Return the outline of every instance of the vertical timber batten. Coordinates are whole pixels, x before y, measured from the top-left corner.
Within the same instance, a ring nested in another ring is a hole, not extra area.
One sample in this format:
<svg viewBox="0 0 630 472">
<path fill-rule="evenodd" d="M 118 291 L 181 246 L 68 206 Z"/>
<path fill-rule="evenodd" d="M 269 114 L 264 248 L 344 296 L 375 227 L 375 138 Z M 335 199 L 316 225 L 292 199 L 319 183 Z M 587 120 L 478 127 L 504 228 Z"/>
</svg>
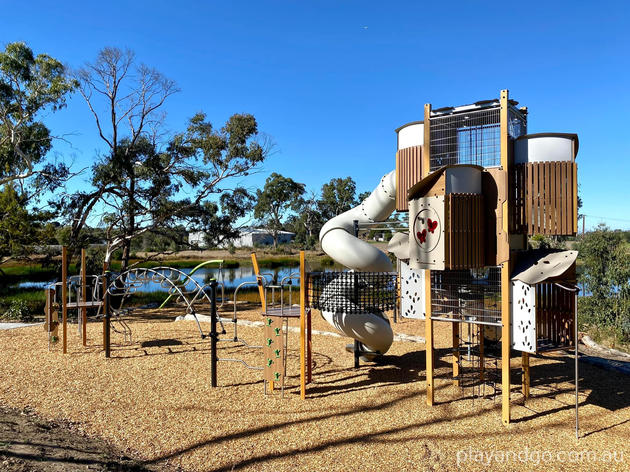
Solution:
<svg viewBox="0 0 630 472">
<path fill-rule="evenodd" d="M 501 308 L 502 330 L 501 344 L 502 394 L 502 421 L 504 425 L 510 424 L 510 348 L 511 344 L 510 335 L 510 252 L 508 247 L 508 259 L 502 264 L 501 275 Z M 500 100 L 500 150 L 501 166 L 505 181 L 509 185 L 508 178 L 512 167 L 509 161 L 508 150 L 509 91 L 506 89 L 501 91 Z M 510 199 L 507 198 L 505 204 L 506 207 L 502 217 L 506 218 L 510 213 L 510 208 L 508 207 Z M 503 225 L 506 231 L 509 225 L 504 220 Z M 510 239 L 508 234 L 507 236 L 508 244 Z"/>
</svg>

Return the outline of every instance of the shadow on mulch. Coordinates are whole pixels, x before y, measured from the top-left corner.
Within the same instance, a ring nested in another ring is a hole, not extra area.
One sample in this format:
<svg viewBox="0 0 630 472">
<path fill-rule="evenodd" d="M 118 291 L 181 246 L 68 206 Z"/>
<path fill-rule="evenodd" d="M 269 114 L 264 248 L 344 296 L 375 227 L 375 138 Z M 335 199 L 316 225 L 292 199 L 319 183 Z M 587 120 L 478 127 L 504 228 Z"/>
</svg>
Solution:
<svg viewBox="0 0 630 472">
<path fill-rule="evenodd" d="M 145 472 L 163 470 L 164 466 L 146 466 L 141 462 L 130 458 L 122 454 L 102 440 L 87 437 L 72 431 L 71 426 L 45 421 L 28 412 L 0 407 L 0 469 L 5 472 L 23 472 L 27 471 L 48 472 L 73 472 L 79 470 L 88 470 L 100 472 Z"/>
</svg>

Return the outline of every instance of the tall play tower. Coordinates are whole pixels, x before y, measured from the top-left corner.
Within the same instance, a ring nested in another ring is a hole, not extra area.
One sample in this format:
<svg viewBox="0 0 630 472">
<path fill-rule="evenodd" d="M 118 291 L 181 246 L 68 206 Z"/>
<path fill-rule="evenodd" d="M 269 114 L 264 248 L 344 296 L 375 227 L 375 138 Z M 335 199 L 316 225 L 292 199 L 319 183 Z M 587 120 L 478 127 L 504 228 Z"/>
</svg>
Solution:
<svg viewBox="0 0 630 472">
<path fill-rule="evenodd" d="M 425 104 L 424 120 L 407 124 L 397 130 L 398 148 L 396 159 L 396 210 L 409 213 L 409 235 L 396 235 L 389 248 L 401 260 L 401 316 L 425 319 L 427 360 L 426 375 L 428 405 L 434 403 L 434 323 L 443 322 L 452 324 L 453 358 L 453 382 L 458 386 L 464 378 L 462 356 L 475 359 L 478 378 L 490 377 L 486 366 L 493 347 L 497 376 L 495 383 L 501 393 L 503 424 L 510 423 L 510 377 L 511 353 L 521 351 L 523 396 L 529 397 L 529 355 L 551 350 L 575 348 L 576 338 L 576 290 L 575 269 L 576 251 L 545 251 L 528 249 L 528 236 L 539 234 L 554 236 L 575 236 L 577 229 L 577 135 L 554 133 L 527 134 L 527 109 L 509 98 L 508 90 L 502 90 L 499 99 L 482 101 L 468 105 L 435 109 Z"/>
</svg>

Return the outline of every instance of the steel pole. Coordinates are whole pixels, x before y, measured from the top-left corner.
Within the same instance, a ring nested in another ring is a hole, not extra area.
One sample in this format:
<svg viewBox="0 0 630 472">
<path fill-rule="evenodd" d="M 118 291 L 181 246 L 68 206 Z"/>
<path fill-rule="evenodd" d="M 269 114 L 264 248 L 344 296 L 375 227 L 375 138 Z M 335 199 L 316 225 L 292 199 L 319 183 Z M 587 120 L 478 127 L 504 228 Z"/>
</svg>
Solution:
<svg viewBox="0 0 630 472">
<path fill-rule="evenodd" d="M 217 364 L 218 360 L 217 355 L 217 318 L 216 301 L 217 281 L 213 280 L 210 284 L 211 292 L 211 330 L 210 334 L 211 340 L 211 387 L 217 387 Z"/>
</svg>

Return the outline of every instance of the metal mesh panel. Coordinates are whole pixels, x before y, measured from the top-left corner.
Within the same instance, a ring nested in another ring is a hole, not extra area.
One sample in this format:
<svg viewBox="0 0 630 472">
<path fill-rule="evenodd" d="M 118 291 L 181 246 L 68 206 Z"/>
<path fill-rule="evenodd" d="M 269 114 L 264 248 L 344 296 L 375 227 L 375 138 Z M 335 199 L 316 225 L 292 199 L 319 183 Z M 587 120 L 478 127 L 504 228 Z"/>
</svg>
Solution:
<svg viewBox="0 0 630 472">
<path fill-rule="evenodd" d="M 479 110 L 462 111 L 441 116 L 430 117 L 430 170 L 433 171 L 445 165 L 464 164 L 472 164 L 484 167 L 495 167 L 500 166 L 500 107 L 498 103 L 494 106 Z M 510 106 L 508 122 L 508 134 L 514 139 L 526 133 L 527 124 L 525 115 Z"/>
<path fill-rule="evenodd" d="M 431 271 L 431 292 L 432 318 L 448 321 L 456 321 L 497 326 L 501 324 L 501 286 L 500 267 L 493 266 L 480 269 L 437 271 Z"/>
<path fill-rule="evenodd" d="M 351 314 L 370 312 L 371 313 L 383 312 L 395 309 L 397 301 L 397 273 L 393 272 L 316 272 L 308 274 L 308 298 L 310 306 L 323 311 L 340 312 Z"/>
<path fill-rule="evenodd" d="M 508 133 L 511 138 L 515 139 L 523 135 L 527 134 L 527 122 L 526 115 L 515 109 L 511 107 L 508 114 Z"/>
<path fill-rule="evenodd" d="M 431 117 L 430 122 L 430 170 L 432 171 L 446 165 L 461 164 L 473 164 L 488 167 L 500 165 L 500 107 L 451 114 L 443 116 Z"/>
</svg>

